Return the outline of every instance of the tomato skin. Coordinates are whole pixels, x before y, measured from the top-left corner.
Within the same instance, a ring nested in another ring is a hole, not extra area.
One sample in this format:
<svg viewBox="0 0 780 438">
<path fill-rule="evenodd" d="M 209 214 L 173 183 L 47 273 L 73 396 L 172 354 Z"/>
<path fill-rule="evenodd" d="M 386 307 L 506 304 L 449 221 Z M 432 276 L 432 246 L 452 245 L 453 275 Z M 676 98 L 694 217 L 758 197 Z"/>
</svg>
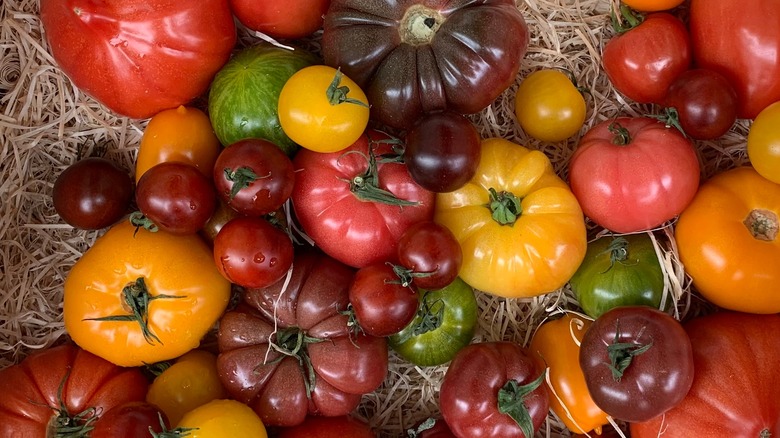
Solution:
<svg viewBox="0 0 780 438">
<path fill-rule="evenodd" d="M 581 342 L 579 359 L 588 390 L 594 402 L 605 412 L 616 419 L 632 422 L 646 421 L 667 411 L 681 402 L 688 392 L 693 382 L 694 368 L 691 341 L 679 322 L 667 314 L 649 306 L 622 306 L 611 309 L 596 319 L 586 332 Z M 611 359 L 608 347 L 619 343 L 631 344 L 637 347 L 651 345 L 647 350 L 634 356 L 619 378 L 614 376 L 609 364 L 616 365 Z"/>
<path fill-rule="evenodd" d="M 770 105 L 760 112 L 751 125 L 747 140 L 747 151 L 752 167 L 763 177 L 773 182 L 780 184 L 780 135 L 776 129 L 780 120 L 780 103 L 777 102 Z"/>
<path fill-rule="evenodd" d="M 143 401 L 149 383 L 139 369 L 119 367 L 71 344 L 65 344 L 33 353 L 19 364 L 0 370 L 0 389 L 3 395 L 0 399 L 0 435 L 9 438 L 20 438 L 54 436 L 47 434 L 50 423 L 60 407 L 58 396 L 60 385 L 65 381 L 62 391 L 62 401 L 71 417 L 95 407 L 97 413 L 109 412 L 112 408 L 128 403 Z"/>
<path fill-rule="evenodd" d="M 672 9 L 682 4 L 685 0 L 622 0 L 623 3 L 635 10 L 645 12 L 654 12 Z"/>
<path fill-rule="evenodd" d="M 689 26 L 693 50 L 694 61 L 698 67 L 717 71 L 727 78 L 734 88 L 738 96 L 738 118 L 754 119 L 761 110 L 780 99 L 780 83 L 774 79 L 780 76 L 780 59 L 773 54 L 780 52 L 780 4 L 773 0 L 759 0 L 743 3 L 736 0 L 692 0 L 690 4 L 689 19 Z"/>
<path fill-rule="evenodd" d="M 669 87 L 676 78 L 690 67 L 692 57 L 690 38 L 686 27 L 681 20 L 666 12 L 648 14 L 642 23 L 631 29 L 610 39 L 605 46 L 602 53 L 602 62 L 604 70 L 614 87 L 625 96 L 639 103 L 662 103 Z"/>
<path fill-rule="evenodd" d="M 621 117 L 602 122 L 591 128 L 581 139 L 569 162 L 569 178 L 572 190 L 579 201 L 586 216 L 599 225 L 616 233 L 628 233 L 647 230 L 662 224 L 680 214 L 693 198 L 698 188 L 700 173 L 700 165 L 693 143 L 675 129 L 666 127 L 662 122 L 646 117 Z M 625 128 L 628 141 L 618 141 L 618 136 L 610 130 L 614 127 Z"/>
<path fill-rule="evenodd" d="M 367 424 L 360 420 L 347 416 L 330 417 L 308 416 L 300 425 L 282 429 L 277 438 L 376 438 L 376 435 Z"/>
<path fill-rule="evenodd" d="M 631 424 L 631 436 L 635 438 L 657 437 L 661 429 L 664 437 L 679 438 L 694 436 L 710 436 L 744 438 L 776 435 L 780 430 L 780 404 L 777 390 L 780 386 L 780 378 L 776 365 L 780 359 L 776 335 L 780 329 L 780 315 L 756 315 L 725 311 L 692 319 L 684 325 L 692 344 L 695 374 L 692 387 L 683 401 L 663 415 L 647 422 Z"/>
<path fill-rule="evenodd" d="M 198 2 L 196 8 L 173 0 L 154 0 L 151 14 L 147 1 L 117 3 L 82 0 L 59 1 L 45 0 L 40 3 L 41 18 L 52 55 L 64 72 L 79 89 L 94 97 L 115 112 L 124 116 L 141 119 L 150 117 L 162 110 L 175 108 L 192 100 L 207 90 L 214 75 L 229 58 L 236 42 L 236 29 L 227 0 L 210 0 Z M 84 64 L 84 59 L 91 59 L 90 65 Z"/>
<path fill-rule="evenodd" d="M 780 186 L 762 177 L 749 165 L 721 172 L 704 182 L 691 203 L 680 216 L 675 226 L 675 237 L 681 262 L 692 279 L 694 288 L 707 300 L 723 308 L 750 313 L 780 313 L 780 297 L 774 292 L 778 281 L 777 260 L 780 260 L 780 239 L 768 237 L 771 233 L 762 238 L 762 230 L 777 229 L 777 218 L 780 214 Z M 757 221 L 755 229 L 745 224 L 746 219 L 757 213 L 763 215 L 766 227 L 761 227 L 761 220 Z"/>
<path fill-rule="evenodd" d="M 522 129 L 531 136 L 539 140 L 547 142 L 557 142 L 565 140 L 579 132 L 584 123 L 587 110 L 585 101 L 583 96 L 568 76 L 559 70 L 545 69 L 535 71 L 529 75 L 520 83 L 515 98 L 515 114 Z"/>
<path fill-rule="evenodd" d="M 463 257 L 461 248 L 456 238 L 449 229 L 433 221 L 424 221 L 413 225 L 399 238 L 397 256 L 400 265 L 412 271 L 412 283 L 420 288 L 431 289 L 440 289 L 446 287 L 456 279 L 462 263 Z"/>
<path fill-rule="evenodd" d="M 186 436 L 190 438 L 230 438 L 240 436 L 246 438 L 268 438 L 265 426 L 259 417 L 248 406 L 235 400 L 224 399 L 222 400 L 214 400 L 198 407 L 187 413 L 178 424 L 177 427 L 191 429 Z"/>
<path fill-rule="evenodd" d="M 352 305 L 357 321 L 363 331 L 368 335 L 382 337 L 391 335 L 399 332 L 413 320 L 417 312 L 418 298 L 417 288 L 413 284 L 407 285 L 403 284 L 391 265 L 380 262 L 360 268 L 357 272 L 349 288 L 349 300 Z"/>
<path fill-rule="evenodd" d="M 170 428 L 170 424 L 162 411 L 154 405 L 144 402 L 131 402 L 113 408 L 102 414 L 99 420 L 95 422 L 95 427 L 90 431 L 89 438 L 128 438 L 151 437 L 150 429 L 158 434 L 163 431 L 160 414 L 166 430 Z"/>
<path fill-rule="evenodd" d="M 732 86 L 724 76 L 712 70 L 702 69 L 691 69 L 679 75 L 670 86 L 663 104 L 668 108 L 675 108 L 678 114 L 680 124 L 685 134 L 694 139 L 715 139 L 726 133 L 733 125 L 736 120 L 737 102 L 737 96 Z"/>
<path fill-rule="evenodd" d="M 322 26 L 323 16 L 326 12 L 331 0 L 229 0 L 231 8 L 237 19 L 249 29 L 261 32 L 274 38 L 291 39 L 298 39 L 312 34 Z"/>
</svg>

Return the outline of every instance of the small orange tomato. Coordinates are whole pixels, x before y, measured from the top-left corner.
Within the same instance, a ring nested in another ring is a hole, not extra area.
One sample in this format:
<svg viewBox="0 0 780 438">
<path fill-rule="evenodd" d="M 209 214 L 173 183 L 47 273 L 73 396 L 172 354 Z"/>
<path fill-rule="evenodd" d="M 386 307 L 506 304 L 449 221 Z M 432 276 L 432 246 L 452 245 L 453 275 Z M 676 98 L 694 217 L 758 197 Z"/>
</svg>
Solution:
<svg viewBox="0 0 780 438">
<path fill-rule="evenodd" d="M 623 0 L 622 3 L 637 11 L 646 12 L 665 11 L 676 7 L 682 4 L 685 0 Z"/>
</svg>

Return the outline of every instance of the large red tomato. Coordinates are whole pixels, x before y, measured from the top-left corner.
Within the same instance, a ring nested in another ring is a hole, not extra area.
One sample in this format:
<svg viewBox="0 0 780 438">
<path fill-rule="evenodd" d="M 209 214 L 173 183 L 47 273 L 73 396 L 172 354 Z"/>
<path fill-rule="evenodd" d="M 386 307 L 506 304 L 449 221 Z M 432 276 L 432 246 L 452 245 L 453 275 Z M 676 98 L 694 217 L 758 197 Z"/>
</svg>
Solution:
<svg viewBox="0 0 780 438">
<path fill-rule="evenodd" d="M 667 438 L 710 437 L 750 438 L 777 436 L 780 432 L 780 374 L 777 367 L 780 362 L 780 350 L 777 335 L 780 330 L 780 314 L 760 315 L 723 311 L 707 316 L 695 318 L 684 326 L 693 346 L 694 370 L 693 386 L 681 403 L 664 414 L 650 421 L 631 425 L 631 436 L 635 438 L 654 438 L 660 436 Z"/>
<path fill-rule="evenodd" d="M 394 260 L 399 238 L 410 226 L 419 222 L 432 220 L 435 194 L 424 189 L 413 180 L 404 164 L 393 162 L 380 162 L 379 157 L 392 151 L 385 135 L 375 131 L 369 131 L 351 146 L 344 150 L 332 153 L 321 153 L 302 149 L 295 155 L 296 180 L 291 198 L 297 216 L 303 229 L 326 254 L 353 267 L 362 267 L 373 263 Z"/>
<path fill-rule="evenodd" d="M 119 1 L 93 0 L 40 0 L 41 18 L 53 57 L 75 85 L 117 113 L 134 118 L 147 118 L 164 109 L 174 108 L 187 103 L 206 91 L 214 75 L 227 61 L 236 42 L 236 32 L 233 17 L 226 0 L 200 0 L 193 2 L 170 0 L 141 0 Z"/>
<path fill-rule="evenodd" d="M 698 67 L 712 69 L 724 75 L 731 83 L 737 93 L 739 102 L 738 118 L 755 118 L 761 110 L 776 101 L 780 100 L 780 83 L 777 79 L 780 75 L 780 3 L 776 0 L 691 0 L 690 5 L 690 19 L 689 26 L 693 49 L 694 61 Z"/>
<path fill-rule="evenodd" d="M 700 165 L 693 143 L 687 139 L 676 129 L 668 127 L 656 120 L 644 117 L 625 117 L 603 122 L 593 127 L 581 139 L 578 146 L 569 163 L 569 178 L 573 192 L 579 201 L 585 215 L 598 224 L 614 232 L 627 233 L 650 229 L 674 218 L 688 205 L 697 191 L 700 177 Z"/>
<path fill-rule="evenodd" d="M 248 28 L 268 35 L 275 38 L 297 39 L 307 36 L 321 28 L 323 21 L 323 17 L 329 6 L 331 0 L 229 0 L 232 9 L 238 20 Z"/>
</svg>

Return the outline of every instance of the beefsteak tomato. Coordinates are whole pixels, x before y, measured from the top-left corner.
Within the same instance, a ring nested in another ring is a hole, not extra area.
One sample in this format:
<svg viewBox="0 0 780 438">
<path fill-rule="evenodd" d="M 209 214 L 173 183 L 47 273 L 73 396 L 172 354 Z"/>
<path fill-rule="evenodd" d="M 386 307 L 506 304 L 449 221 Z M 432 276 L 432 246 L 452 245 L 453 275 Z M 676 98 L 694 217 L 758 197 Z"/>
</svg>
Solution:
<svg viewBox="0 0 780 438">
<path fill-rule="evenodd" d="M 339 68 L 365 90 L 372 107 L 372 118 L 393 128 L 409 128 L 426 112 L 448 109 L 465 114 L 478 112 L 493 102 L 515 79 L 529 43 L 529 34 L 524 18 L 513 0 L 456 1 L 409 0 L 393 2 L 368 2 L 361 0 L 333 0 L 325 17 L 322 50 L 325 63 Z"/>
<path fill-rule="evenodd" d="M 584 218 L 578 202 L 565 182 L 555 174 L 549 159 L 541 151 L 531 150 L 506 140 L 494 138 L 483 140 L 480 163 L 474 178 L 456 191 L 437 194 L 434 220 L 452 231 L 462 248 L 463 261 L 459 276 L 468 284 L 484 292 L 506 297 L 529 297 L 554 291 L 564 285 L 572 276 L 582 261 L 586 251 L 587 244 Z"/>
<path fill-rule="evenodd" d="M 87 0 L 41 0 L 40 5 L 41 19 L 53 58 L 76 86 L 99 101 L 118 114 L 134 118 L 148 118 L 161 111 L 186 104 L 206 91 L 218 70 L 228 61 L 236 42 L 236 32 L 233 16 L 226 0 L 203 0 L 193 4 L 172 0 L 116 2 Z"/>
</svg>

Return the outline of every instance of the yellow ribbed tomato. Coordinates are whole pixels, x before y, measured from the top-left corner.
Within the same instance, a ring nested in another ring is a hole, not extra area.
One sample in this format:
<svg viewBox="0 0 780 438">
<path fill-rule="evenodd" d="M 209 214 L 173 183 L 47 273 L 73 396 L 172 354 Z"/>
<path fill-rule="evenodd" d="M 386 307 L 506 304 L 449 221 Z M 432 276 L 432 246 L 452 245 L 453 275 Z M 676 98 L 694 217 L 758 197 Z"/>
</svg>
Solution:
<svg viewBox="0 0 780 438">
<path fill-rule="evenodd" d="M 583 96 L 569 77 L 559 70 L 545 69 L 533 72 L 522 81 L 517 90 L 515 104 L 515 113 L 519 123 L 525 132 L 536 139 L 548 142 L 556 142 L 565 140 L 574 135 L 582 128 L 586 115 L 586 104 Z"/>
<path fill-rule="evenodd" d="M 228 303 L 230 295 L 230 284 L 219 272 L 213 261 L 212 251 L 198 235 L 177 236 L 163 232 L 154 233 L 143 229 L 136 229 L 128 220 L 111 227 L 73 266 L 64 283 L 64 324 L 73 341 L 86 350 L 121 366 L 138 366 L 176 358 L 198 346 L 202 338 L 222 314 Z"/>
<path fill-rule="evenodd" d="M 463 261 L 459 277 L 475 288 L 498 296 L 511 297 L 529 297 L 551 292 L 563 286 L 573 275 L 584 258 L 587 246 L 585 222 L 580 205 L 565 182 L 556 175 L 546 155 L 503 139 L 492 138 L 483 140 L 480 162 L 474 178 L 457 191 L 437 194 L 435 205 L 435 221 L 449 228 L 460 242 L 463 253 Z"/>
<path fill-rule="evenodd" d="M 178 424 L 176 428 L 185 429 L 187 438 L 267 438 L 267 433 L 264 425 L 258 415 L 248 406 L 238 401 L 230 399 L 214 400 L 187 413 Z"/>
</svg>

